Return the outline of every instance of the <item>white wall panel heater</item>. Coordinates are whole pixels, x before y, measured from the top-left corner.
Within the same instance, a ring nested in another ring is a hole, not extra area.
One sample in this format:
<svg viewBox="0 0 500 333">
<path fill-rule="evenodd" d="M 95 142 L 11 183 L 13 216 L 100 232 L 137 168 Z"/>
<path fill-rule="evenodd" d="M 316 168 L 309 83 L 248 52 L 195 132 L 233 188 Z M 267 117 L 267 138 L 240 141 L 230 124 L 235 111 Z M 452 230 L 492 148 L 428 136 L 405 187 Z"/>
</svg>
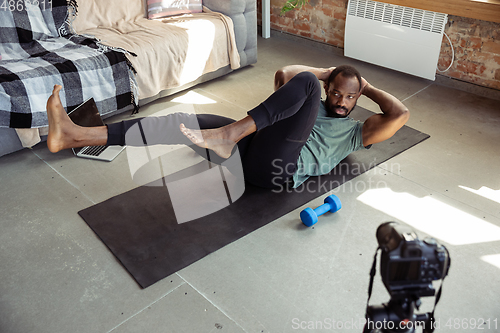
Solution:
<svg viewBox="0 0 500 333">
<path fill-rule="evenodd" d="M 447 14 L 394 5 L 368 0 L 349 0 L 346 22 L 344 52 L 345 56 L 421 77 L 431 80 L 435 80 L 436 69 L 441 47 L 444 28 L 447 21 Z"/>
</svg>

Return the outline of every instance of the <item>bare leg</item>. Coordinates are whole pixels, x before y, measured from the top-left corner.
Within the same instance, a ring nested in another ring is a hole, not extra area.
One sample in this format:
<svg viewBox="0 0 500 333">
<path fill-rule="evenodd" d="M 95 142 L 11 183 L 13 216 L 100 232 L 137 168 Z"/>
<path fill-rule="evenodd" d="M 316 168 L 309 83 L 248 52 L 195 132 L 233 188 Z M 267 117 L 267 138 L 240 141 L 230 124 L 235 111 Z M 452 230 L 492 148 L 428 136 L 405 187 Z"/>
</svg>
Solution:
<svg viewBox="0 0 500 333">
<path fill-rule="evenodd" d="M 55 85 L 52 93 L 47 102 L 47 111 L 49 126 L 49 131 L 47 141 L 47 145 L 50 151 L 54 153 L 64 149 L 91 146 L 105 145 L 107 142 L 107 137 L 108 135 L 106 126 L 92 127 L 82 127 L 73 123 L 62 106 L 59 95 L 62 86 L 58 85 Z"/>
<path fill-rule="evenodd" d="M 231 124 L 215 129 L 195 130 L 186 128 L 182 123 L 180 127 L 181 132 L 195 144 L 203 148 L 207 148 L 212 150 L 221 157 L 226 158 L 230 157 L 234 145 L 243 138 L 257 130 L 255 122 L 251 116 L 247 116 L 244 118 Z"/>
</svg>

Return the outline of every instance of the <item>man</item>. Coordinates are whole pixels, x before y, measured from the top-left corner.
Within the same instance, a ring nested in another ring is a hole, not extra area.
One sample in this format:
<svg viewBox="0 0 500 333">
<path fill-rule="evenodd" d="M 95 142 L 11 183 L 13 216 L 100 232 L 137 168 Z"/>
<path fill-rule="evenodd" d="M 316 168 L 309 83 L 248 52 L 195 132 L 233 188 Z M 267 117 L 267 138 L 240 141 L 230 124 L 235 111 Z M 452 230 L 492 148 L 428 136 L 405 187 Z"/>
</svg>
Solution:
<svg viewBox="0 0 500 333">
<path fill-rule="evenodd" d="M 395 97 L 369 84 L 353 66 L 322 68 L 294 65 L 284 67 L 275 73 L 275 92 L 259 105 L 248 112 L 246 117 L 238 121 L 213 115 L 193 115 L 178 113 L 161 117 L 151 117 L 126 121 L 101 127 L 85 128 L 74 125 L 61 107 L 58 95 L 61 86 L 55 86 L 54 91 L 47 104 L 49 123 L 48 147 L 53 153 L 63 149 L 90 145 L 125 144 L 125 133 L 130 127 L 139 122 L 146 133 L 156 133 L 148 139 L 147 144 L 191 144 L 214 151 L 222 161 L 233 154 L 236 144 L 242 159 L 245 179 L 254 185 L 271 188 L 291 181 L 294 188 L 303 183 L 308 177 L 327 173 L 352 151 L 368 148 L 372 145 L 390 138 L 405 124 L 409 117 L 409 110 Z M 365 95 L 380 106 L 382 114 L 375 114 L 362 123 L 348 117 L 361 95 Z M 327 100 L 321 101 L 321 89 L 319 81 L 323 81 Z"/>
</svg>

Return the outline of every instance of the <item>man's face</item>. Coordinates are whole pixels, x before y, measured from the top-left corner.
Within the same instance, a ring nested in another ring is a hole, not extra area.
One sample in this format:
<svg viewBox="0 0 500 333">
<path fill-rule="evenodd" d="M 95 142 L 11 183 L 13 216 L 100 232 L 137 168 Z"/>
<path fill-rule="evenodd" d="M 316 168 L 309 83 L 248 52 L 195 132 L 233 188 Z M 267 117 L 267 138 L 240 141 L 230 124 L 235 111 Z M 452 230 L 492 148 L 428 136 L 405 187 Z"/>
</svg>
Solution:
<svg viewBox="0 0 500 333">
<path fill-rule="evenodd" d="M 334 81 L 330 83 L 329 87 L 325 86 L 326 97 L 327 96 L 325 105 L 329 116 L 339 118 L 345 118 L 352 112 L 360 95 L 359 91 L 360 83 L 356 77 L 346 78 L 340 73 L 335 77 Z"/>
</svg>

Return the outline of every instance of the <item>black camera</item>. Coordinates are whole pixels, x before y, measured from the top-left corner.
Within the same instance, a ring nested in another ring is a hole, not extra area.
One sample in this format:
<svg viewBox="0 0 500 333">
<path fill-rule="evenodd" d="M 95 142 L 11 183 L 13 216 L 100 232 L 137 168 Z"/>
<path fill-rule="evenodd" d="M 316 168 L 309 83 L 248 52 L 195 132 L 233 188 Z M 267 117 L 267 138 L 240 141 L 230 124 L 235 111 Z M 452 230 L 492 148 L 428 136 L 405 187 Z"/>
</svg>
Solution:
<svg viewBox="0 0 500 333">
<path fill-rule="evenodd" d="M 400 225 L 395 222 L 388 222 L 379 226 L 376 233 L 377 240 L 382 250 L 381 261 L 381 270 L 382 280 L 392 298 L 405 297 L 410 293 L 418 297 L 425 296 L 432 296 L 436 293 L 432 285 L 432 281 L 442 279 L 447 275 L 450 264 L 449 255 L 447 249 L 443 246 L 437 243 L 435 239 L 431 238 L 427 238 L 422 241 L 417 236 L 410 228 Z"/>
<path fill-rule="evenodd" d="M 420 297 L 435 296 L 435 290 L 432 281 L 444 279 L 448 272 L 450 265 L 450 257 L 447 249 L 432 238 L 420 240 L 412 229 L 394 222 L 387 222 L 380 225 L 377 230 L 376 235 L 381 251 L 382 251 L 380 265 L 382 280 L 391 297 L 389 303 L 376 306 L 367 306 L 365 332 L 414 332 L 416 326 L 422 326 L 424 332 L 433 332 L 434 312 L 416 315 L 413 310 L 421 305 Z M 375 272 L 376 256 L 372 268 L 368 301 L 371 294 Z M 436 304 L 440 296 L 440 291 L 436 298 Z"/>
</svg>

